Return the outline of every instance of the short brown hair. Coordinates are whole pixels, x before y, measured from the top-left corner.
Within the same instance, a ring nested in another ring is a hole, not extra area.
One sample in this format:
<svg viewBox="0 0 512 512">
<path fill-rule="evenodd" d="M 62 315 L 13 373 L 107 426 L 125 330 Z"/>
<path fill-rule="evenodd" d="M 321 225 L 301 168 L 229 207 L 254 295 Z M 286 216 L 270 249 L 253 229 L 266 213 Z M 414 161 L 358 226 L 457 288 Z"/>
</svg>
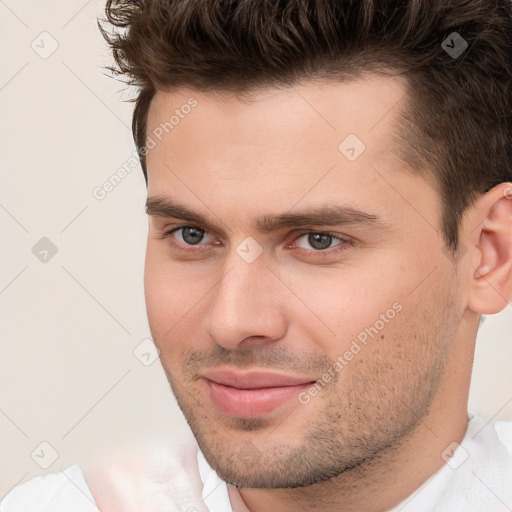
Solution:
<svg viewBox="0 0 512 512">
<path fill-rule="evenodd" d="M 147 182 L 145 154 L 147 116 L 150 103 L 156 91 L 188 87 L 201 91 L 245 93 L 263 86 L 289 86 L 308 79 L 345 80 L 366 71 L 395 70 L 406 75 L 409 90 L 407 106 L 402 115 L 402 158 L 418 173 L 432 172 L 443 203 L 443 235 L 450 250 L 457 251 L 459 225 L 463 213 L 476 197 L 500 183 L 512 180 L 511 86 L 512 82 L 512 4 L 509 0 L 125 0 L 107 0 L 106 19 L 99 22 L 100 30 L 112 49 L 115 63 L 111 70 L 126 77 L 128 82 L 140 87 L 133 116 L 133 133 Z M 450 51 L 457 43 L 462 50 L 461 56 Z"/>
</svg>

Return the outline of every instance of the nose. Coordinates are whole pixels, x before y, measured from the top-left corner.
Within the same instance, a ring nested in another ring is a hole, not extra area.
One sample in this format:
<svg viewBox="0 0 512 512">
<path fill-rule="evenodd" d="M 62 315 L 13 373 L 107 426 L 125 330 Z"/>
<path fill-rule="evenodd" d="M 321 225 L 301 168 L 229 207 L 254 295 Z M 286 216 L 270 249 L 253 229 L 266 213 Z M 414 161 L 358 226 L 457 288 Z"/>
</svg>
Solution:
<svg viewBox="0 0 512 512">
<path fill-rule="evenodd" d="M 271 343 L 282 338 L 286 332 L 287 328 L 282 299 L 286 300 L 284 294 L 283 285 L 266 265 L 262 257 L 251 263 L 246 262 L 235 252 L 226 265 L 226 271 L 224 276 L 212 292 L 212 300 L 207 323 L 207 328 L 210 336 L 218 344 L 228 349 L 234 349 Z"/>
</svg>

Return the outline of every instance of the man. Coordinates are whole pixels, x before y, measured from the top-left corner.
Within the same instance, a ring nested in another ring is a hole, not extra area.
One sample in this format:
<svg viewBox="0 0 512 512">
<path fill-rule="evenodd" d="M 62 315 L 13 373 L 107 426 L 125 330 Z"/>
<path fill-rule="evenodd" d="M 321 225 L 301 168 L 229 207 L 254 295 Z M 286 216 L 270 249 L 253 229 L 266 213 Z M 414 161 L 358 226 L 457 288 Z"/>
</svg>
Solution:
<svg viewBox="0 0 512 512">
<path fill-rule="evenodd" d="M 272 512 L 302 511 L 512 511 L 512 425 L 468 414 L 467 403 L 476 334 L 481 316 L 501 312 L 512 300 L 512 95 L 512 6 L 509 0 L 400 1 L 358 0 L 200 0 L 110 1 L 106 4 L 107 20 L 119 31 L 102 30 L 114 53 L 116 70 L 140 88 L 133 120 L 134 133 L 147 183 L 149 226 L 145 278 L 147 311 L 152 334 L 173 391 L 197 441 L 119 460 L 84 474 L 77 467 L 21 485 L 4 500 L 1 511 L 47 510 Z"/>
</svg>

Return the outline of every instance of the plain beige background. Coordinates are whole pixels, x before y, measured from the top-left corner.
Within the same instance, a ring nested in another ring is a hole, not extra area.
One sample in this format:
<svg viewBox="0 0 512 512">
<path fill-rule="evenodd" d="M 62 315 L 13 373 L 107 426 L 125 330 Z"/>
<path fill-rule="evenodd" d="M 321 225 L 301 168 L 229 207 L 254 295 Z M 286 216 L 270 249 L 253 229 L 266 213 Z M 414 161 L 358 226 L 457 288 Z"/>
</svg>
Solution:
<svg viewBox="0 0 512 512">
<path fill-rule="evenodd" d="M 102 68 L 111 59 L 95 24 L 102 11 L 104 1 L 0 0 L 0 39 L 2 54 L 0 69 L 0 160 L 2 180 L 0 190 L 1 262 L 0 269 L 1 347 L 0 370 L 0 498 L 16 484 L 47 472 L 57 471 L 75 463 L 85 464 L 138 440 L 182 437 L 187 428 L 171 394 L 158 359 L 153 362 L 143 295 L 143 267 L 147 221 L 144 213 L 145 185 L 140 166 L 133 164 L 134 147 L 130 131 L 132 104 L 125 101 L 131 94 L 119 83 L 104 74 Z M 502 314 L 487 318 L 479 332 L 470 408 L 497 418 L 512 419 L 512 309 L 510 305 Z M 96 199 L 92 192 L 123 166 L 131 171 L 103 200 Z"/>
</svg>

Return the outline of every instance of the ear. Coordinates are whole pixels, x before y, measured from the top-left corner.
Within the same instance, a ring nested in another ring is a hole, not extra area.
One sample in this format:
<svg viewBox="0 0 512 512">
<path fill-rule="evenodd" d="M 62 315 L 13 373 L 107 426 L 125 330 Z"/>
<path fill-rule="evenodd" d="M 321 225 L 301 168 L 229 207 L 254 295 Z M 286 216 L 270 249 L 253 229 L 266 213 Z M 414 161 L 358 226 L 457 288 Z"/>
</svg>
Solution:
<svg viewBox="0 0 512 512">
<path fill-rule="evenodd" d="M 468 307 L 476 313 L 485 315 L 499 313 L 512 301 L 512 183 L 501 183 L 479 198 L 474 207 L 474 215 L 471 215 L 473 224 L 470 228 L 470 250 L 473 257 L 471 261 L 471 274 L 468 292 Z"/>
</svg>

